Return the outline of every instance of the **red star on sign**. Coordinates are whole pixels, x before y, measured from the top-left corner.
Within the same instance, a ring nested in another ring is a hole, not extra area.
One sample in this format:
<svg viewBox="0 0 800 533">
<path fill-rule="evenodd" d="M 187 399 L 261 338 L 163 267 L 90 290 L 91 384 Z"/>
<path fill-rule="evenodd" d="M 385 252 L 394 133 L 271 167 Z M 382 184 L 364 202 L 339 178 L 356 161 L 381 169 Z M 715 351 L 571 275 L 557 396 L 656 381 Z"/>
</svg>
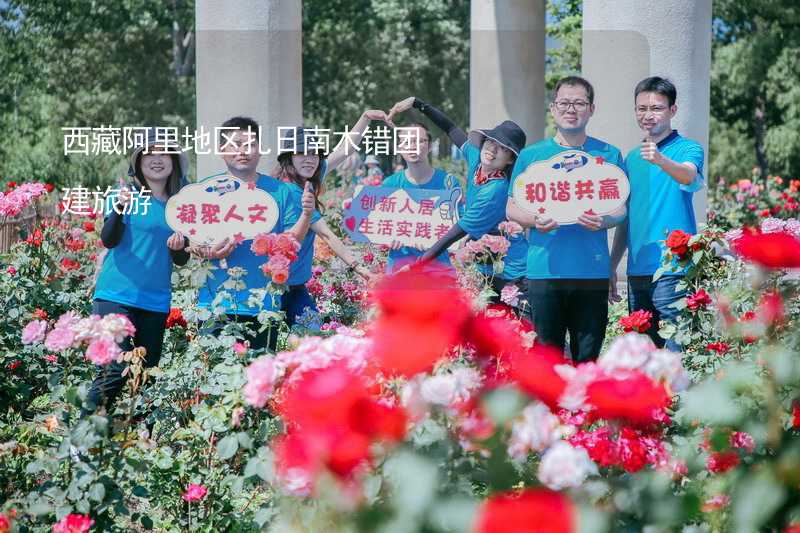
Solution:
<svg viewBox="0 0 800 533">
<path fill-rule="evenodd" d="M 595 215 L 596 213 L 592 210 L 594 209 L 590 209 L 586 211 L 583 213 L 590 215 Z"/>
<path fill-rule="evenodd" d="M 247 185 L 248 189 L 250 190 L 254 190 L 257 188 L 255 182 L 249 182 Z"/>
<path fill-rule="evenodd" d="M 605 161 L 604 157 L 600 156 L 595 157 L 595 160 L 598 165 L 603 165 Z"/>
<path fill-rule="evenodd" d="M 546 211 L 546 209 L 542 207 L 541 206 L 538 210 L 538 211 L 540 214 L 544 214 Z"/>
<path fill-rule="evenodd" d="M 241 232 L 234 234 L 234 241 L 237 243 L 235 244 L 239 244 L 245 240 L 244 237 Z"/>
<path fill-rule="evenodd" d="M 192 228 L 192 229 L 189 230 L 189 234 L 191 235 L 195 235 L 196 234 L 196 230 Z"/>
</svg>

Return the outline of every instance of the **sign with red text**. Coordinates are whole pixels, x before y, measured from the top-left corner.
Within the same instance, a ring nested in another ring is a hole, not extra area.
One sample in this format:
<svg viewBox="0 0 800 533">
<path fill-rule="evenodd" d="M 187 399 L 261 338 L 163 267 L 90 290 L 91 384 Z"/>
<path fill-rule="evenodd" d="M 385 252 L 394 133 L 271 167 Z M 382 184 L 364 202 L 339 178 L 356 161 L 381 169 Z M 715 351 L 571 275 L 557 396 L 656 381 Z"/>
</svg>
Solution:
<svg viewBox="0 0 800 533">
<path fill-rule="evenodd" d="M 568 150 L 560 153 L 550 159 L 530 164 L 514 181 L 512 194 L 514 200 L 519 207 L 541 218 L 551 218 L 561 225 L 575 224 L 580 215 L 587 213 L 601 216 L 611 214 L 625 204 L 630 192 L 630 186 L 625 172 L 617 165 L 607 161 L 601 156 L 594 156 L 579 150 Z"/>
<path fill-rule="evenodd" d="M 279 209 L 276 201 L 269 193 L 256 187 L 255 181 L 248 183 L 227 174 L 184 186 L 179 193 L 169 199 L 166 208 L 166 222 L 174 230 L 182 233 L 193 243 L 203 245 L 213 244 L 228 238 L 240 242 L 254 238 L 257 234 L 270 232 L 276 225 L 279 215 Z"/>
<path fill-rule="evenodd" d="M 346 231 L 354 241 L 388 245 L 395 241 L 399 241 L 405 246 L 429 248 L 445 235 L 458 220 L 458 206 L 462 193 L 460 188 L 436 190 L 416 189 L 407 189 L 388 187 L 365 186 L 358 190 L 345 211 L 343 223 Z"/>
</svg>

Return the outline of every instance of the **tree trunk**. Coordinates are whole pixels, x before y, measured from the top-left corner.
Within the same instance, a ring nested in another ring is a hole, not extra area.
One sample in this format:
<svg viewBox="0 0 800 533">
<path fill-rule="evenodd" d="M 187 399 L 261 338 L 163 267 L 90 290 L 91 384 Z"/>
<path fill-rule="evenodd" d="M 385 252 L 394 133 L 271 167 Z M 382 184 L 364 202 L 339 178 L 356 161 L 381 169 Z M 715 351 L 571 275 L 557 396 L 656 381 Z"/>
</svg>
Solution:
<svg viewBox="0 0 800 533">
<path fill-rule="evenodd" d="M 769 167 L 764 145 L 765 125 L 765 103 L 762 95 L 756 96 L 756 104 L 753 117 L 754 119 L 754 132 L 755 148 L 757 163 L 761 173 L 761 176 L 765 178 L 768 175 Z"/>
</svg>

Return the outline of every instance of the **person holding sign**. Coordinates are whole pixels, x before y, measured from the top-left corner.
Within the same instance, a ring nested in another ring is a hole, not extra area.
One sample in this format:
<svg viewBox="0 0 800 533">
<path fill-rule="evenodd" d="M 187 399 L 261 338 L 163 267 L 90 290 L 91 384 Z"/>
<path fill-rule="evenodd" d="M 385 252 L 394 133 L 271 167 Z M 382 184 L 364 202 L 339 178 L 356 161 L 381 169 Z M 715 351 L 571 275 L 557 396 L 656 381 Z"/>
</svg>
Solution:
<svg viewBox="0 0 800 533">
<path fill-rule="evenodd" d="M 475 240 L 487 234 L 499 234 L 498 225 L 505 220 L 505 200 L 509 174 L 520 151 L 524 145 L 526 137 L 524 131 L 513 121 L 508 120 L 490 130 L 474 130 L 468 135 L 440 110 L 416 97 L 409 97 L 393 106 L 389 114 L 390 121 L 394 115 L 414 107 L 423 113 L 448 135 L 454 145 L 460 148 L 468 163 L 466 206 L 458 222 L 428 250 L 419 259 L 427 263 L 446 251 L 448 247 L 466 235 Z M 523 235 L 509 236 L 510 245 L 505 259 L 503 271 L 495 276 L 491 266 L 481 265 L 480 270 L 491 278 L 492 287 L 496 294 L 493 300 L 498 301 L 500 293 L 505 285 L 521 279 L 524 273 L 527 244 Z"/>
<path fill-rule="evenodd" d="M 459 186 L 457 180 L 442 169 L 436 169 L 431 166 L 428 155 L 432 138 L 430 132 L 424 124 L 418 123 L 412 123 L 404 127 L 408 135 L 401 145 L 402 151 L 401 156 L 408 167 L 403 170 L 399 171 L 385 178 L 381 186 L 405 189 L 451 190 Z M 408 265 L 415 263 L 423 254 L 424 250 L 411 246 L 404 246 L 399 240 L 395 240 L 391 243 L 386 266 L 386 273 L 391 274 Z M 440 271 L 452 271 L 448 252 L 445 248 L 430 264 L 430 269 Z"/>
<path fill-rule="evenodd" d="M 280 311 L 280 302 L 269 293 L 265 294 L 260 306 L 254 305 L 250 301 L 252 289 L 263 289 L 268 282 L 260 268 L 265 259 L 251 251 L 251 240 L 239 241 L 232 236 L 212 246 L 199 247 L 196 252 L 202 257 L 211 259 L 215 270 L 199 290 L 199 307 L 210 309 L 221 304 L 230 320 L 247 324 L 258 333 L 245 336 L 252 349 L 257 350 L 266 347 L 273 351 L 277 344 L 277 330 L 271 327 L 262 330 L 257 315 L 262 311 Z M 314 198 L 310 183 L 306 183 L 299 206 L 292 198 L 289 186 L 272 177 L 259 173 L 257 167 L 260 160 L 259 143 L 259 126 L 253 119 L 245 117 L 234 117 L 224 122 L 220 141 L 222 156 L 228 172 L 209 177 L 208 180 L 227 173 L 244 182 L 247 186 L 266 191 L 276 202 L 278 209 L 277 222 L 273 228 L 265 228 L 265 232 L 276 233 L 289 232 L 301 243 L 308 231 L 314 206 Z M 230 270 L 236 266 L 247 272 L 237 280 L 239 287 L 228 289 L 225 284 L 230 278 Z M 245 218 L 241 224 L 251 224 Z M 217 299 L 219 293 L 227 293 Z"/>
<path fill-rule="evenodd" d="M 102 243 L 108 251 L 103 259 L 95 286 L 92 314 L 103 316 L 114 313 L 125 315 L 135 327 L 135 336 L 124 339 L 120 346 L 123 351 L 129 351 L 136 347 L 143 347 L 146 351 L 144 366 L 148 368 L 156 366 L 160 360 L 167 317 L 170 310 L 172 264 L 185 265 L 190 257 L 184 249 L 184 236 L 172 231 L 165 221 L 165 209 L 167 200 L 182 188 L 188 168 L 188 160 L 179 147 L 157 140 L 156 129 L 147 129 L 146 145 L 138 146 L 132 153 L 130 166 L 131 184 L 120 181 L 120 192 L 108 198 L 105 220 L 101 232 Z M 126 382 L 126 363 L 113 362 L 100 368 L 89 390 L 86 414 L 101 406 L 110 408 Z M 137 213 L 130 213 L 133 188 L 149 199 L 149 205 Z"/>
<path fill-rule="evenodd" d="M 625 218 L 624 198 L 620 198 L 621 207 L 608 214 L 600 215 L 593 208 L 586 209 L 587 202 L 620 195 L 619 184 L 627 184 L 621 152 L 614 146 L 586 134 L 586 126 L 594 111 L 594 89 L 588 81 L 575 75 L 558 80 L 549 108 L 557 129 L 556 136 L 542 140 L 524 149 L 517 160 L 508 192 L 507 214 L 509 219 L 534 230 L 530 232 L 527 263 L 528 294 L 538 341 L 561 349 L 565 344 L 567 331 L 570 339 L 570 352 L 574 361 L 581 362 L 596 359 L 600 353 L 608 318 L 607 298 L 610 269 L 607 228 L 620 224 Z M 516 181 L 524 179 L 528 168 L 545 168 L 526 188 L 528 204 L 524 209 L 514 195 Z M 615 178 L 606 180 L 609 191 L 603 194 L 603 180 L 579 179 L 588 169 L 596 166 Z M 571 223 L 560 225 L 548 212 L 581 205 L 579 212 L 572 212 Z M 562 172 L 566 179 L 547 185 L 543 182 L 556 171 Z M 605 171 L 603 165 L 616 167 Z"/>
<path fill-rule="evenodd" d="M 371 274 L 366 268 L 357 264 L 357 260 L 343 242 L 332 231 L 319 212 L 319 198 L 323 188 L 323 180 L 328 167 L 324 151 L 307 147 L 316 145 L 305 127 L 296 127 L 294 139 L 285 139 L 278 157 L 279 167 L 275 176 L 289 187 L 290 200 L 298 206 L 302 205 L 302 195 L 307 183 L 311 185 L 316 206 L 311 215 L 310 230 L 302 241 L 297 259 L 290 265 L 288 284 L 289 288 L 281 297 L 282 307 L 287 325 L 291 328 L 306 309 L 317 311 L 316 303 L 304 285 L 311 279 L 315 236 L 322 238 L 330 247 L 336 255 L 342 259 L 349 268 L 365 279 L 369 279 Z M 385 119 L 383 111 L 369 111 L 364 114 L 373 119 Z"/>
<path fill-rule="evenodd" d="M 627 155 L 626 161 L 631 183 L 631 194 L 629 200 L 629 222 L 617 230 L 612 247 L 612 265 L 615 271 L 627 247 L 628 303 L 630 312 L 643 309 L 653 313 L 652 327 L 647 333 L 659 348 L 665 346 L 672 351 L 680 351 L 680 346 L 673 340 L 665 340 L 657 334 L 659 319 L 674 320 L 680 311 L 673 305 L 687 294 L 685 288 L 679 288 L 685 271 L 681 269 L 667 270 L 654 281 L 654 275 L 660 269 L 667 236 L 671 231 L 680 230 L 690 234 L 696 233 L 697 229 L 692 202 L 692 195 L 703 188 L 704 150 L 699 143 L 681 136 L 670 124 L 677 111 L 676 101 L 677 89 L 669 80 L 659 77 L 650 77 L 641 81 L 635 88 L 635 118 L 644 135 L 642 143 Z"/>
</svg>

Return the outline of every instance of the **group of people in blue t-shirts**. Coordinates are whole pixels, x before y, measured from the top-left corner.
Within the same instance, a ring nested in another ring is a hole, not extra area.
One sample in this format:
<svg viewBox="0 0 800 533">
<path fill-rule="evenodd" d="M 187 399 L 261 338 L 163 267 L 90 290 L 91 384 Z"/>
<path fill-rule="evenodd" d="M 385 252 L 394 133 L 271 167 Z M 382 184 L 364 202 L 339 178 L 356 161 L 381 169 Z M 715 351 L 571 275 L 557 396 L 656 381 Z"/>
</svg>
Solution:
<svg viewBox="0 0 800 533">
<path fill-rule="evenodd" d="M 451 270 L 448 247 L 465 237 L 476 240 L 487 234 L 499 234 L 499 225 L 510 220 L 526 230 L 511 237 L 501 273 L 494 273 L 491 265 L 478 265 L 488 275 L 497 300 L 505 286 L 513 284 L 526 294 L 538 342 L 562 348 L 568 340 L 571 358 L 581 362 L 598 358 L 607 325 L 609 301 L 618 300 L 615 271 L 627 249 L 628 305 L 631 311 L 643 309 L 653 312 L 653 326 L 648 333 L 659 347 L 666 345 L 656 329 L 659 319 L 671 320 L 679 311 L 672 305 L 686 294 L 679 286 L 680 270 L 653 280 L 653 275 L 660 266 L 667 233 L 675 229 L 696 233 L 691 195 L 702 187 L 703 149 L 698 143 L 680 136 L 670 125 L 677 111 L 675 86 L 668 79 L 653 77 L 641 81 L 634 90 L 635 116 L 645 140 L 624 158 L 618 148 L 586 134 L 586 127 L 594 111 L 594 89 L 586 79 L 572 75 L 557 82 L 549 108 L 558 133 L 526 147 L 526 133 L 509 119 L 493 128 L 465 132 L 438 109 L 414 96 L 396 103 L 388 114 L 378 110 L 365 111 L 351 130 L 356 146 L 373 119 L 392 125 L 394 117 L 414 107 L 445 132 L 467 162 L 465 201 L 457 223 L 429 249 L 418 249 L 394 240 L 390 246 L 386 273 L 390 275 L 415 263 L 432 272 Z M 348 157 L 346 142 L 328 156 L 320 151 L 306 152 L 308 130 L 298 126 L 291 146 L 281 146 L 275 177 L 259 173 L 258 124 L 248 117 L 233 117 L 222 125 L 227 137 L 222 154 L 227 173 L 270 193 L 279 207 L 279 218 L 272 232 L 290 232 L 301 244 L 298 259 L 291 264 L 287 291 L 279 299 L 265 291 L 263 298 L 254 299 L 252 290 L 266 287 L 267 281 L 259 267 L 266 259 L 256 256 L 249 243 L 226 239 L 212 246 L 190 246 L 188 239 L 168 227 L 165 216 L 166 201 L 186 183 L 186 157 L 140 147 L 131 156 L 130 186 L 113 199 L 100 236 L 107 250 L 97 279 L 93 307 L 94 314 L 120 313 L 129 317 L 137 333 L 122 344 L 123 351 L 139 345 L 146 349 L 146 366 L 158 365 L 170 302 L 172 264 L 185 265 L 191 253 L 211 261 L 213 272 L 199 292 L 199 307 L 224 311 L 228 320 L 248 324 L 246 339 L 252 349 L 276 348 L 276 328 L 262 328 L 257 317 L 262 310 L 282 311 L 290 326 L 316 305 L 305 284 L 310 280 L 315 237 L 323 239 L 347 266 L 366 279 L 372 276 L 330 228 L 318 208 L 325 175 Z M 564 151 L 577 149 L 621 167 L 630 179 L 630 197 L 620 211 L 601 216 L 588 212 L 579 215 L 577 223 L 564 226 L 518 207 L 511 194 L 514 180 L 531 165 Z M 425 123 L 413 122 L 406 127 L 420 129 L 401 153 L 406 167 L 384 179 L 382 186 L 409 189 L 452 189 L 460 186 L 457 178 L 431 166 L 428 155 L 432 136 Z M 111 364 L 98 373 L 89 393 L 90 406 L 111 405 L 125 382 L 123 364 Z M 153 199 L 146 214 L 122 214 L 131 196 L 128 188 L 146 188 Z M 165 148 L 151 131 L 146 146 Z M 616 227 L 613 245 L 609 253 L 607 228 Z M 665 341 L 668 349 L 681 349 L 673 342 Z M 240 276 L 231 284 L 229 270 Z"/>
</svg>

